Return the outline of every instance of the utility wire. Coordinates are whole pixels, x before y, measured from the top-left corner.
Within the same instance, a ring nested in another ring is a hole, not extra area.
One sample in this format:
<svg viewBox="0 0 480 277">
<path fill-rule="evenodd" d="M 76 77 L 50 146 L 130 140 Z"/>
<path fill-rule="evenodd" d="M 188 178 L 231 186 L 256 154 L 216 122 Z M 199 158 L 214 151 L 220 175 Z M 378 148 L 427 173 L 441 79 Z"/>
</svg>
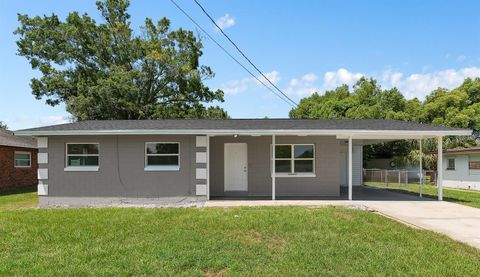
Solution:
<svg viewBox="0 0 480 277">
<path fill-rule="evenodd" d="M 250 64 L 254 68 L 280 93 L 292 103 L 296 106 L 298 106 L 298 104 L 294 101 L 281 90 L 271 81 L 264 74 L 244 53 L 230 37 L 220 28 L 216 22 L 205 9 L 197 0 L 193 0 L 200 8 L 203 12 L 212 22 L 218 29 L 227 39 L 237 50 Z"/>
<path fill-rule="evenodd" d="M 173 0 L 169 1 L 186 16 L 191 21 L 208 37 L 224 52 L 232 59 L 255 79 L 271 92 L 278 97 L 293 107 L 297 107 L 297 104 L 289 99 L 286 95 L 283 97 L 270 87 L 261 80 L 247 68 L 231 54 L 219 43 L 203 28 L 183 9 Z M 269 80 L 262 74 L 266 80 L 270 81 Z"/>
</svg>

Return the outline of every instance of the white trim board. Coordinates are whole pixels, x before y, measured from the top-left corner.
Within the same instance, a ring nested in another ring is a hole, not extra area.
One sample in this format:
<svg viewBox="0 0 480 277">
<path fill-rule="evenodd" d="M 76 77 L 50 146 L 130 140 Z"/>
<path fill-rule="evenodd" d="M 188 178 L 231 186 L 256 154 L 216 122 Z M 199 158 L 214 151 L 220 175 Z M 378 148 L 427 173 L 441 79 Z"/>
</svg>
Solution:
<svg viewBox="0 0 480 277">
<path fill-rule="evenodd" d="M 159 135 L 163 134 L 180 135 L 255 135 L 318 135 L 331 135 L 340 138 L 345 138 L 351 136 L 356 139 L 362 138 L 366 139 L 385 138 L 383 139 L 402 138 L 422 138 L 444 136 L 453 136 L 458 135 L 460 136 L 471 135 L 473 131 L 467 130 L 431 130 L 427 131 L 423 130 L 372 130 L 338 129 L 278 129 L 274 130 L 256 129 L 223 130 L 219 129 L 164 129 L 160 130 L 148 129 L 129 130 L 73 130 L 51 131 L 17 131 L 14 135 L 25 136 L 45 136 L 68 135 Z"/>
</svg>

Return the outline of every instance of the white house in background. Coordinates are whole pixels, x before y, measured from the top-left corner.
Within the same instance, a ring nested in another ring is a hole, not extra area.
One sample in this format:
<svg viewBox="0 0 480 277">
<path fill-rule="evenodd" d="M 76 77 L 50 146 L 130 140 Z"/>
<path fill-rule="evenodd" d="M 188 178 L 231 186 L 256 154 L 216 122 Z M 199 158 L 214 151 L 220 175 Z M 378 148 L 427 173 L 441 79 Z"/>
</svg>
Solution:
<svg viewBox="0 0 480 277">
<path fill-rule="evenodd" d="M 444 178 L 443 185 L 446 187 L 480 190 L 480 147 L 470 147 L 472 148 L 454 149 L 449 149 L 444 152 L 444 161 L 443 166 Z"/>
</svg>

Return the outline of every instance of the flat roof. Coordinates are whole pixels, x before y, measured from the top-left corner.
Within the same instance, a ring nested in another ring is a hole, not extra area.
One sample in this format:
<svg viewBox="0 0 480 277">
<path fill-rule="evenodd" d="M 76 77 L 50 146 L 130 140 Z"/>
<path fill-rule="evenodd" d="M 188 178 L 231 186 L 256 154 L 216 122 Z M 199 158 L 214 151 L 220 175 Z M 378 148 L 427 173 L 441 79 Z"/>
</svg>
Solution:
<svg viewBox="0 0 480 277">
<path fill-rule="evenodd" d="M 197 119 L 164 119 L 159 120 L 92 120 L 56 125 L 20 130 L 14 132 L 19 135 L 43 136 L 56 135 L 88 135 L 153 134 L 227 134 L 231 133 L 248 134 L 331 134 L 335 135 L 342 134 L 358 134 L 362 133 L 420 135 L 430 136 L 451 135 L 471 135 L 471 130 L 395 120 L 329 119 L 233 119 L 219 120 Z"/>
</svg>

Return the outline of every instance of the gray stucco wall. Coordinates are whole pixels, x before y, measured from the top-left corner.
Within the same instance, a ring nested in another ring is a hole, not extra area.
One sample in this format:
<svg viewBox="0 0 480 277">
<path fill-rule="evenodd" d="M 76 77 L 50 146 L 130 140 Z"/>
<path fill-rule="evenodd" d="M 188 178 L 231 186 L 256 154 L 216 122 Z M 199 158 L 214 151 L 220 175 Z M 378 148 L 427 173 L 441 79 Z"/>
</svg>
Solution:
<svg viewBox="0 0 480 277">
<path fill-rule="evenodd" d="M 276 177 L 276 196 L 338 196 L 340 193 L 340 175 L 339 142 L 335 137 L 325 136 L 308 136 L 304 137 L 294 136 L 276 136 L 276 144 L 294 144 L 298 143 L 315 144 L 315 177 Z M 232 136 L 223 136 L 221 137 L 212 137 L 210 141 L 210 151 L 211 155 L 210 162 L 210 192 L 211 196 L 222 196 L 226 195 L 224 191 L 224 143 L 229 143 L 238 142 L 247 143 L 248 159 L 248 192 L 243 194 L 247 196 L 270 196 L 272 192 L 271 187 L 271 169 L 270 154 L 271 136 L 256 137 L 250 136 L 240 136 L 236 138 Z"/>
<path fill-rule="evenodd" d="M 48 180 L 49 190 L 48 197 L 146 197 L 144 198 L 195 196 L 195 136 L 77 136 L 73 137 L 65 136 L 49 137 L 48 147 L 49 159 L 48 167 L 49 175 Z M 144 171 L 144 152 L 145 142 L 180 142 L 180 171 Z M 100 149 L 99 172 L 76 172 L 64 171 L 65 163 L 65 151 L 66 143 L 74 143 L 77 142 L 99 142 Z"/>
</svg>

